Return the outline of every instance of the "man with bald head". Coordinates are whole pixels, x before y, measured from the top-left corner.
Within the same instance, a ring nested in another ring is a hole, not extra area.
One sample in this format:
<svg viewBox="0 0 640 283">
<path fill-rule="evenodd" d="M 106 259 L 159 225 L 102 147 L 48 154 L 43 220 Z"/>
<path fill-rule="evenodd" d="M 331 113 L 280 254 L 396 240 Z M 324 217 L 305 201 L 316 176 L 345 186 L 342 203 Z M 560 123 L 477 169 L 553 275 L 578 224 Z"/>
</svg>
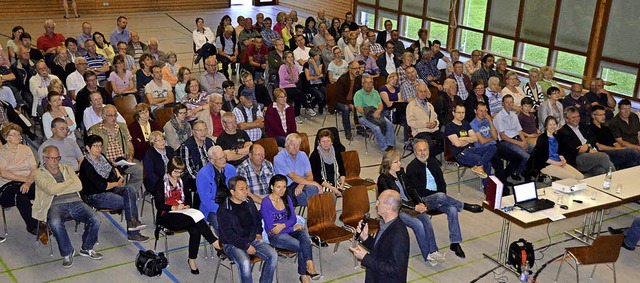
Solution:
<svg viewBox="0 0 640 283">
<path fill-rule="evenodd" d="M 153 60 L 156 65 L 164 66 L 167 59 L 166 53 L 160 50 L 159 49 L 159 43 L 157 39 L 155 38 L 150 38 L 148 41 L 148 48 L 149 48 L 147 53 L 151 54 Z"/>
<path fill-rule="evenodd" d="M 200 76 L 199 80 L 200 84 L 205 91 L 210 94 L 215 93 L 223 94 L 222 83 L 227 80 L 227 79 L 223 73 L 217 71 L 217 64 L 218 62 L 216 56 L 209 56 L 205 61 L 205 67 L 206 71 Z"/>
<path fill-rule="evenodd" d="M 428 88 L 425 84 L 418 84 L 416 88 L 416 96 L 414 100 L 408 103 L 406 111 L 406 115 L 407 123 L 412 130 L 413 135 L 417 139 L 423 139 L 427 141 L 431 149 L 431 156 L 436 156 L 444 151 L 443 134 L 440 130 L 440 125 L 437 114 L 433 105 L 428 101 L 431 96 L 431 94 Z"/>
<path fill-rule="evenodd" d="M 315 17 L 315 21 L 318 26 L 320 23 L 324 23 L 326 26 L 330 26 L 331 24 L 331 19 L 327 17 L 326 16 L 326 11 L 324 8 L 320 8 L 317 12 L 317 17 Z"/>
<path fill-rule="evenodd" d="M 274 175 L 274 170 L 273 165 L 269 160 L 265 160 L 265 149 L 259 144 L 252 144 L 249 148 L 249 158 L 242 162 L 237 168 L 237 174 L 247 179 L 247 184 L 249 188 L 249 195 L 256 203 L 260 204 L 263 197 L 269 194 L 269 181 Z"/>
<path fill-rule="evenodd" d="M 76 96 L 80 90 L 86 86 L 85 81 L 83 77 L 84 73 L 88 70 L 88 64 L 86 58 L 82 57 L 77 57 L 75 63 L 76 71 L 67 76 L 66 83 L 68 93 L 71 99 L 76 100 Z"/>
<path fill-rule="evenodd" d="M 55 53 L 56 47 L 60 46 L 64 46 L 65 36 L 59 33 L 55 33 L 55 29 L 56 25 L 54 21 L 49 19 L 45 21 L 44 25 L 45 33 L 37 39 L 37 48 L 44 53 L 53 55 Z"/>
<path fill-rule="evenodd" d="M 355 109 L 353 105 L 353 101 L 354 95 L 358 90 L 362 89 L 362 77 L 359 71 L 360 69 L 358 62 L 352 61 L 349 65 L 348 71 L 339 77 L 336 83 L 336 94 L 337 102 L 335 110 L 341 112 L 343 126 L 346 138 L 350 141 L 352 139 L 351 126 L 349 119 L 351 111 Z"/>
<path fill-rule="evenodd" d="M 143 53 L 148 52 L 149 48 L 145 43 L 140 42 L 140 38 L 137 32 L 131 30 L 130 35 L 130 40 L 127 45 L 127 54 L 128 54 L 133 57 L 137 63 L 140 57 Z"/>
<path fill-rule="evenodd" d="M 401 197 L 398 192 L 391 190 L 385 190 L 379 196 L 376 202 L 376 207 L 378 214 L 382 219 L 379 232 L 374 237 L 369 235 L 368 230 L 368 224 L 366 224 L 362 230 L 358 229 L 361 235 L 359 241 L 363 244 L 349 248 L 357 259 L 361 261 L 361 265 L 366 268 L 366 273 L 365 282 L 376 282 L 380 281 L 389 282 L 407 282 L 407 277 L 409 250 L 409 238 L 407 230 L 403 222 L 398 220 L 399 211 L 401 206 Z"/>
<path fill-rule="evenodd" d="M 103 120 L 90 128 L 87 133 L 89 135 L 95 134 L 101 137 L 103 141 L 102 152 L 106 158 L 114 167 L 118 167 L 120 171 L 130 175 L 127 185 L 133 188 L 137 191 L 142 187 L 143 173 L 143 169 L 140 161 L 129 166 L 116 166 L 116 162 L 123 160 L 130 162 L 134 162 L 134 148 L 131 136 L 125 123 L 117 122 L 117 118 L 118 114 L 115 106 L 109 104 L 102 107 L 102 114 Z"/>
</svg>

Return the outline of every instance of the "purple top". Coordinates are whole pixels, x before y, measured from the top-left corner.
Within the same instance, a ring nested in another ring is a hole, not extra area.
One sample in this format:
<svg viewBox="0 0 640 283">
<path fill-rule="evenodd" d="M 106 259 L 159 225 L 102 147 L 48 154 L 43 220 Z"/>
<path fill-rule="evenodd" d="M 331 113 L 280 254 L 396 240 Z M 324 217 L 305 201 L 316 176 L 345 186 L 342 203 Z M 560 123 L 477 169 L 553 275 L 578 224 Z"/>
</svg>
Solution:
<svg viewBox="0 0 640 283">
<path fill-rule="evenodd" d="M 299 71 L 298 67 L 294 63 L 293 68 L 293 73 L 291 74 L 289 73 L 288 68 L 286 63 L 280 66 L 279 72 L 280 88 L 295 88 L 299 78 Z"/>
<path fill-rule="evenodd" d="M 399 100 L 398 93 L 399 95 L 400 91 L 399 87 L 394 87 L 395 91 L 396 92 L 391 92 L 388 88 L 386 84 L 379 89 L 379 91 L 380 93 L 384 91 L 385 92 L 389 95 L 388 96 L 389 101 L 394 102 Z M 383 102 L 384 109 L 386 109 L 388 108 L 386 104 L 384 103 Z"/>
<path fill-rule="evenodd" d="M 291 213 L 287 219 L 287 211 L 286 207 L 282 210 L 276 210 L 270 198 L 268 196 L 263 199 L 260 209 L 264 223 L 264 228 L 267 233 L 274 227 L 274 224 L 278 224 L 283 223 L 286 227 L 279 233 L 290 233 L 294 231 L 294 227 L 297 222 L 297 219 L 292 201 L 290 197 L 287 197 L 289 209 Z"/>
<path fill-rule="evenodd" d="M 365 73 L 367 73 L 373 75 L 380 73 L 379 67 L 378 67 L 375 59 L 371 56 L 369 56 L 366 58 L 360 54 L 356 57 L 357 62 L 361 60 L 365 62 Z"/>
<path fill-rule="evenodd" d="M 533 134 L 537 133 L 537 126 L 536 119 L 535 115 L 530 115 L 528 116 L 521 113 L 519 114 L 518 115 L 518 119 L 523 131 L 524 132 L 528 134 Z"/>
<path fill-rule="evenodd" d="M 109 82 L 115 82 L 117 88 L 125 88 L 129 87 L 130 80 L 131 80 L 133 76 L 131 72 L 132 71 L 126 70 L 124 79 L 123 77 L 122 79 L 121 77 L 117 75 L 115 71 L 110 73 L 110 75 L 108 79 Z M 111 96 L 116 96 L 116 92 L 112 92 Z"/>
</svg>

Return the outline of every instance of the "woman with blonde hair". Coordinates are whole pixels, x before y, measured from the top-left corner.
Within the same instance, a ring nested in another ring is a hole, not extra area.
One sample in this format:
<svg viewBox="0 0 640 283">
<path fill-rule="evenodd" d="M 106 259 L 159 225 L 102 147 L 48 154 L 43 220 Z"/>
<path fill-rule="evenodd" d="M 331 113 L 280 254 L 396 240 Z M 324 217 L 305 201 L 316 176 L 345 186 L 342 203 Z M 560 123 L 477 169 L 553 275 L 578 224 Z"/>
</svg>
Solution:
<svg viewBox="0 0 640 283">
<path fill-rule="evenodd" d="M 540 74 L 541 72 L 542 79 L 539 83 L 542 89 L 543 93 L 547 93 L 548 88 L 553 87 L 551 86 L 558 88 L 560 91 L 560 98 L 563 98 L 566 94 L 562 87 L 553 79 L 554 77 L 555 71 L 552 67 L 548 66 L 545 66 L 540 69 Z"/>
<path fill-rule="evenodd" d="M 519 87 L 520 81 L 516 72 L 514 71 L 508 71 L 506 74 L 506 85 L 501 92 L 502 96 L 509 94 L 514 98 L 514 109 L 517 113 L 521 111 L 521 100 L 526 96 L 521 87 Z"/>
<path fill-rule="evenodd" d="M 332 48 L 332 52 L 334 55 L 334 59 L 329 63 L 327 68 L 329 81 L 335 84 L 340 76 L 348 71 L 348 67 L 349 63 L 345 60 L 343 60 L 343 54 L 341 49 L 339 46 L 335 46 Z"/>
<path fill-rule="evenodd" d="M 56 49 L 55 57 L 53 61 L 54 64 L 51 67 L 51 74 L 56 75 L 63 83 L 66 87 L 66 80 L 68 76 L 72 73 L 76 71 L 75 64 L 70 60 L 68 55 L 67 48 L 63 46 L 58 46 Z"/>
</svg>

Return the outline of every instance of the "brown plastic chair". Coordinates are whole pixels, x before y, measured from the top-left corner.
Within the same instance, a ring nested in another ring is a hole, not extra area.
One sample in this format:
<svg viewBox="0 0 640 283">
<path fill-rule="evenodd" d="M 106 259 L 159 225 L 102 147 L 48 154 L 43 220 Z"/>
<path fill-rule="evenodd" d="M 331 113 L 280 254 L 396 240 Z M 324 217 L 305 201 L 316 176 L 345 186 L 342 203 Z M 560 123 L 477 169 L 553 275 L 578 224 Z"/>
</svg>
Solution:
<svg viewBox="0 0 640 283">
<path fill-rule="evenodd" d="M 444 160 L 446 165 L 451 165 L 455 167 L 456 167 L 457 177 L 457 183 L 458 193 L 460 194 L 461 179 L 464 175 L 466 171 L 466 170 L 471 167 L 458 163 L 456 157 L 452 154 L 450 149 L 449 147 L 450 142 L 448 141 L 444 141 Z M 447 137 L 444 138 L 447 139 Z"/>
<path fill-rule="evenodd" d="M 569 257 L 575 260 L 576 282 L 579 282 L 579 265 L 594 265 L 593 271 L 591 273 L 590 277 L 592 280 L 597 264 L 604 264 L 608 267 L 609 262 L 613 266 L 609 268 L 613 270 L 614 283 L 616 282 L 616 278 L 615 263 L 618 259 L 622 243 L 624 239 L 624 234 L 616 234 L 614 235 L 598 236 L 591 246 L 570 247 L 565 249 L 565 253 L 557 272 L 554 282 L 557 282 L 564 261 Z"/>
<path fill-rule="evenodd" d="M 261 146 L 264 148 L 265 152 L 265 159 L 270 161 L 272 163 L 274 162 L 274 158 L 277 154 L 279 151 L 277 144 L 277 142 L 275 138 L 263 138 L 258 140 L 254 143 L 262 145 Z"/>
<path fill-rule="evenodd" d="M 328 84 L 326 87 L 326 93 L 327 113 L 324 117 L 322 127 L 324 127 L 327 117 L 327 116 L 331 115 L 335 116 L 336 129 L 338 126 L 338 113 L 336 110 L 337 101 L 336 94 L 337 88 L 336 84 L 332 83 L 333 84 Z"/>
<path fill-rule="evenodd" d="M 307 134 L 303 132 L 299 132 L 298 134 L 301 138 L 300 150 L 306 153 L 307 157 L 311 156 L 310 155 L 310 146 L 308 136 Z"/>
<path fill-rule="evenodd" d="M 167 122 L 170 121 L 173 115 L 173 108 L 160 108 L 162 109 L 158 109 L 155 113 L 155 120 L 161 129 L 162 129 Z"/>
<path fill-rule="evenodd" d="M 114 98 L 114 102 L 118 112 L 122 115 L 128 125 L 134 121 L 134 109 L 137 104 L 136 99 L 134 95 L 123 96 Z"/>
<path fill-rule="evenodd" d="M 354 233 L 358 223 L 358 222 L 364 218 L 365 214 L 369 212 L 370 208 L 370 204 L 368 195 L 367 188 L 363 186 L 352 186 L 352 187 L 344 191 L 342 197 L 343 201 L 342 216 L 342 222 Z M 367 222 L 368 224 L 369 234 L 375 234 L 379 229 L 379 221 L 376 219 L 371 219 Z"/>
<path fill-rule="evenodd" d="M 311 236 L 319 240 L 318 242 L 323 241 L 329 244 L 334 243 L 336 244 L 333 252 L 336 253 L 340 243 L 351 239 L 355 236 L 350 232 L 340 227 L 335 224 L 336 218 L 336 211 L 334 199 L 332 194 L 319 194 L 309 198 L 308 203 L 308 218 L 307 222 L 308 230 Z M 322 259 L 321 246 L 313 245 L 318 248 L 318 252 L 320 265 L 320 272 L 322 275 Z"/>
<path fill-rule="evenodd" d="M 364 186 L 367 190 L 376 189 L 377 185 L 375 182 L 369 180 L 365 180 L 360 177 L 361 167 L 359 159 L 359 155 L 357 151 L 352 150 L 348 151 L 342 152 L 342 156 L 344 164 L 345 170 L 345 179 L 346 183 L 353 187 L 354 186 Z"/>
<path fill-rule="evenodd" d="M 226 255 L 222 249 L 219 250 L 214 248 L 217 253 L 219 260 L 216 266 L 216 268 L 214 278 L 214 283 L 217 282 L 217 278 L 220 266 L 222 266 L 229 270 L 230 274 L 231 280 L 230 282 L 234 282 L 234 276 L 233 267 L 235 264 L 231 258 Z M 249 260 L 250 258 L 250 264 L 252 270 L 254 266 L 257 262 L 258 263 L 262 264 L 262 259 L 254 255 L 250 255 Z M 224 264 L 222 263 L 225 262 L 228 261 L 228 263 Z"/>
</svg>

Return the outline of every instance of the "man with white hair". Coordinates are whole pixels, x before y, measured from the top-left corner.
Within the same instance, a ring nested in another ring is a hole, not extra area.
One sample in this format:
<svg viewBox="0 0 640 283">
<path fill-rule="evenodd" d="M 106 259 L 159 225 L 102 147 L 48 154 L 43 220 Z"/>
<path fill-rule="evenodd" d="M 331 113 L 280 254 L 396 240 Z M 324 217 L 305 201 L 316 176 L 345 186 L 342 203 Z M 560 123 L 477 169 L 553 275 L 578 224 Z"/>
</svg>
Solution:
<svg viewBox="0 0 640 283">
<path fill-rule="evenodd" d="M 324 23 L 326 26 L 330 26 L 331 24 L 331 19 L 327 17 L 326 16 L 326 11 L 324 8 L 320 8 L 317 12 L 317 16 L 315 19 L 316 24 L 319 26 L 320 23 Z"/>
<path fill-rule="evenodd" d="M 59 33 L 55 33 L 55 29 L 56 25 L 54 21 L 49 19 L 45 21 L 44 26 L 45 31 L 43 35 L 40 36 L 37 40 L 37 49 L 41 51 L 46 54 L 51 54 L 50 57 L 55 53 L 56 47 L 60 46 L 64 46 L 65 36 Z"/>
<path fill-rule="evenodd" d="M 87 70 L 88 65 L 85 57 L 77 57 L 75 63 L 76 71 L 67 76 L 66 83 L 68 93 L 71 99 L 76 100 L 76 96 L 79 91 L 87 85 L 83 77 L 84 74 Z"/>
<path fill-rule="evenodd" d="M 317 193 L 323 189 L 321 185 L 314 181 L 309 159 L 305 153 L 300 151 L 301 137 L 295 133 L 287 135 L 285 142 L 285 149 L 280 151 L 274 158 L 274 163 L 275 173 L 287 176 L 287 187 L 286 194 L 291 197 L 294 206 L 307 206 L 309 197 L 319 194 Z"/>
<path fill-rule="evenodd" d="M 148 49 L 149 47 L 148 53 L 151 54 L 155 64 L 162 66 L 164 66 L 166 61 L 167 61 L 167 57 L 165 53 L 164 52 L 159 50 L 159 44 L 157 39 L 155 38 L 150 38 L 148 42 Z"/>
<path fill-rule="evenodd" d="M 205 61 L 205 68 L 206 72 L 203 72 L 199 79 L 200 84 L 205 91 L 210 94 L 216 93 L 223 94 L 222 83 L 227 80 L 224 74 L 217 71 L 217 60 L 216 56 L 209 56 Z"/>
<path fill-rule="evenodd" d="M 33 96 L 32 111 L 31 115 L 35 116 L 39 113 L 43 113 L 44 109 L 41 108 L 39 112 L 38 109 L 41 105 L 43 100 L 47 97 L 48 91 L 48 87 L 52 80 L 60 78 L 54 75 L 49 73 L 49 70 L 44 60 L 39 60 L 41 61 L 36 62 L 35 67 L 37 74 L 29 79 L 29 89 Z"/>
<path fill-rule="evenodd" d="M 223 149 L 219 146 L 212 146 L 207 151 L 208 158 L 209 162 L 198 172 L 196 179 L 197 192 L 201 199 L 200 210 L 205 216 L 207 220 L 213 227 L 217 235 L 220 235 L 220 232 L 216 215 L 220 204 L 229 196 L 229 190 L 226 183 L 233 177 L 237 175 L 235 169 L 232 165 L 227 163 L 226 156 Z"/>
</svg>

